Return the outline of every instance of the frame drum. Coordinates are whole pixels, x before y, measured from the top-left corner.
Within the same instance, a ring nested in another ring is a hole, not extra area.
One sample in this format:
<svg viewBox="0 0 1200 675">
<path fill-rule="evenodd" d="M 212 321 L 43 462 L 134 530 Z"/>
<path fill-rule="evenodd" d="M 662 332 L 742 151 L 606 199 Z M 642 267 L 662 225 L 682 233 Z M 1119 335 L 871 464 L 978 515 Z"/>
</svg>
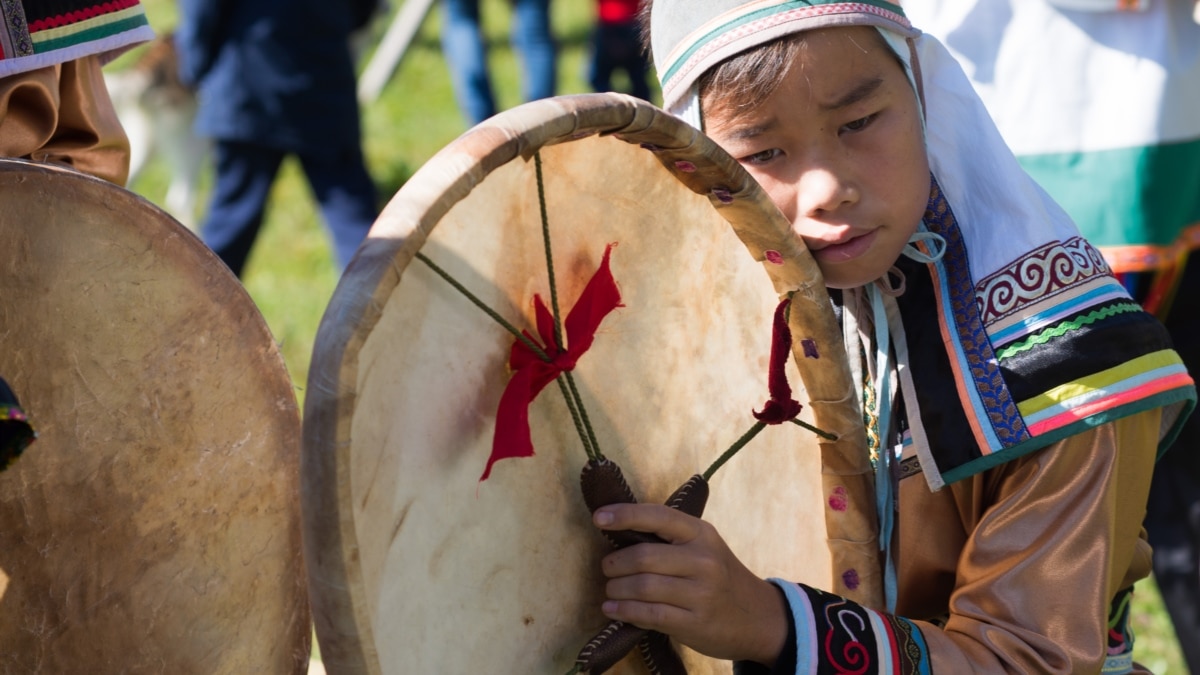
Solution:
<svg viewBox="0 0 1200 675">
<path fill-rule="evenodd" d="M 306 561 L 321 653 L 330 673 L 567 673 L 582 646 L 608 622 L 599 611 L 604 583 L 598 562 L 610 546 L 593 526 L 579 489 L 586 453 L 559 388 L 552 383 L 529 406 L 534 457 L 500 460 L 483 482 L 514 336 L 420 258 L 428 259 L 498 315 L 533 334 L 535 293 L 550 302 L 550 265 L 564 317 L 600 264 L 608 244 L 622 305 L 606 317 L 572 375 L 603 454 L 620 465 L 638 501 L 662 501 L 692 475 L 702 472 L 752 426 L 767 397 L 773 314 L 784 293 L 792 293 L 791 330 L 807 357 L 789 360 L 788 371 L 800 402 L 831 401 L 802 413 L 853 443 L 861 433 L 840 336 L 818 269 L 788 224 L 744 170 L 706 137 L 648 103 L 615 93 L 544 99 L 507 111 L 472 129 L 429 161 L 392 199 L 338 285 L 318 332 L 307 391 L 302 469 Z M 705 515 L 753 571 L 830 587 L 831 569 L 823 504 L 822 454 L 817 435 L 792 423 L 767 427 L 713 476 Z M 730 672 L 732 666 L 681 650 L 690 673 Z M 635 652 L 610 672 L 646 673 Z"/>
<path fill-rule="evenodd" d="M 4 328 L 0 364 L 40 437 L 0 478 L 0 673 L 303 673 L 309 662 L 311 634 L 300 542 L 298 409 L 285 365 L 263 320 L 241 284 L 200 240 L 152 204 L 117 186 L 63 167 L 0 159 L 0 324 Z"/>
</svg>

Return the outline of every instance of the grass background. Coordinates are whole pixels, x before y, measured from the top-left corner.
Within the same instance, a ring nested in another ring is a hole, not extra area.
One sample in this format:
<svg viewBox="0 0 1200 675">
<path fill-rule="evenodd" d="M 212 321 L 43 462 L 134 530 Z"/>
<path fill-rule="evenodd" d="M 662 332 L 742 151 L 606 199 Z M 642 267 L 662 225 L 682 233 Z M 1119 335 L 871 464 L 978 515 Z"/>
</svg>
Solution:
<svg viewBox="0 0 1200 675">
<path fill-rule="evenodd" d="M 288 161 L 273 190 L 264 227 L 245 269 L 244 282 L 281 348 L 302 408 L 310 357 L 318 324 L 337 282 L 337 273 L 314 199 L 296 163 Z M 437 38 L 440 19 L 436 8 L 424 20 L 422 27 L 381 97 L 363 108 L 364 145 L 369 167 L 385 201 L 433 154 L 468 128 L 455 104 Z M 1172 627 L 1152 579 L 1139 584 L 1134 603 L 1135 657 L 1157 674 L 1172 675 L 1187 674 Z M 552 24 L 561 48 L 559 64 L 559 94 L 588 92 L 585 76 L 587 40 L 593 14 L 592 0 L 556 0 L 552 5 Z M 505 0 L 482 0 L 485 31 L 492 47 L 490 62 L 499 105 L 505 109 L 519 104 L 518 63 L 507 42 L 509 10 Z M 156 161 L 131 188 L 152 201 L 162 202 L 169 178 L 167 167 Z M 178 18 L 171 0 L 142 0 L 152 25 L 160 32 L 171 30 Z M 389 17 L 383 17 L 372 26 L 377 40 L 386 28 Z M 109 67 L 124 68 L 137 54 L 135 50 Z M 391 0 L 393 13 L 403 0 Z"/>
</svg>

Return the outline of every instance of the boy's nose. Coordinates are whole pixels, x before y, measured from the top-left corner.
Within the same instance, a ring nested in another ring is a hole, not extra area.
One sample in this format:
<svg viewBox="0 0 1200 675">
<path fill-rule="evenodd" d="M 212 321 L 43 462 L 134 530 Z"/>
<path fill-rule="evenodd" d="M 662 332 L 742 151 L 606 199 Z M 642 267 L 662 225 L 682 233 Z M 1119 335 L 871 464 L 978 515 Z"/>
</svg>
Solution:
<svg viewBox="0 0 1200 675">
<path fill-rule="evenodd" d="M 850 180 L 828 167 L 814 167 L 805 170 L 800 177 L 796 196 L 799 215 L 806 217 L 818 217 L 832 213 L 845 206 L 855 203 L 860 196 L 857 186 Z"/>
</svg>

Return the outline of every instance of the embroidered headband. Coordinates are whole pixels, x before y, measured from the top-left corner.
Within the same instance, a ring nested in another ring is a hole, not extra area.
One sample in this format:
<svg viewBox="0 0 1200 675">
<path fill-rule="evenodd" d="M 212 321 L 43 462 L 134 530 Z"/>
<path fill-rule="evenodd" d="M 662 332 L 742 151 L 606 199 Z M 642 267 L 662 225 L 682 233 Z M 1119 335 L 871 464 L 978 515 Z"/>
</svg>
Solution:
<svg viewBox="0 0 1200 675">
<path fill-rule="evenodd" d="M 900 6 L 883 0 L 750 0 L 656 0 L 651 17 L 652 51 L 663 90 L 664 108 L 675 109 L 686 103 L 693 86 L 702 74 L 723 60 L 754 47 L 797 32 L 832 26 L 871 25 L 911 38 L 920 35 L 905 16 Z"/>
</svg>

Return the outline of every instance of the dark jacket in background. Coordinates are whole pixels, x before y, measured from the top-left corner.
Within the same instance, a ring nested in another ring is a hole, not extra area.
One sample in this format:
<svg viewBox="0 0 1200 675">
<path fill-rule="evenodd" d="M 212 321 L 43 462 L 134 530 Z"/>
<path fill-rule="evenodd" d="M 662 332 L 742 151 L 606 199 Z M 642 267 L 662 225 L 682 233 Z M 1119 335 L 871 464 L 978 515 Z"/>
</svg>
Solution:
<svg viewBox="0 0 1200 675">
<path fill-rule="evenodd" d="M 293 152 L 332 153 L 360 142 L 359 110 L 356 97 L 355 71 L 348 40 L 351 32 L 367 23 L 379 0 L 179 0 L 180 19 L 175 33 L 183 80 L 199 86 L 200 106 L 195 129 L 199 135 L 224 140 L 244 141 Z"/>
</svg>

